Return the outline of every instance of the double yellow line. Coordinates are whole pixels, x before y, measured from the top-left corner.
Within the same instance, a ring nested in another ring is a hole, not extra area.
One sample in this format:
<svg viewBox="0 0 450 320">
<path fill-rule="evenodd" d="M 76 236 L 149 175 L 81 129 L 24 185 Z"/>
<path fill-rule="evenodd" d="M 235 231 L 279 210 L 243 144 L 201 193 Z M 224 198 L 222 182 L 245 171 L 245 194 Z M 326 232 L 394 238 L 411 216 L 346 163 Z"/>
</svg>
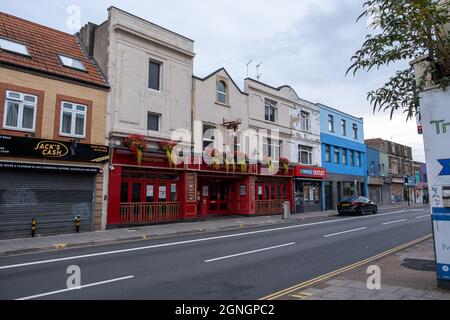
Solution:
<svg viewBox="0 0 450 320">
<path fill-rule="evenodd" d="M 410 242 L 394 248 L 369 258 L 334 271 L 315 278 L 282 290 L 269 295 L 259 299 L 260 300 L 274 300 L 279 298 L 290 294 L 294 292 L 316 284 L 350 270 L 364 265 L 396 252 L 404 249 L 411 246 L 428 239 L 433 235 L 430 234 Z"/>
</svg>

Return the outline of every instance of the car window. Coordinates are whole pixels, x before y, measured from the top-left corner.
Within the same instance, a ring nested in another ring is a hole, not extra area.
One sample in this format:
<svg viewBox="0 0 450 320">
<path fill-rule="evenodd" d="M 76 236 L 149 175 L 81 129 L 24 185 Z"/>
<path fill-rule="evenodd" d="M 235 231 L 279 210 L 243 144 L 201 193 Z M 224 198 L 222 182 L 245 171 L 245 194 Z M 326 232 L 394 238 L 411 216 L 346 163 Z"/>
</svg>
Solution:
<svg viewBox="0 0 450 320">
<path fill-rule="evenodd" d="M 358 201 L 358 197 L 352 196 L 354 197 L 348 197 L 343 199 L 342 202 L 351 202 Z"/>
<path fill-rule="evenodd" d="M 365 197 L 360 197 L 359 200 L 360 202 L 367 203 L 369 202 L 369 199 Z"/>
</svg>

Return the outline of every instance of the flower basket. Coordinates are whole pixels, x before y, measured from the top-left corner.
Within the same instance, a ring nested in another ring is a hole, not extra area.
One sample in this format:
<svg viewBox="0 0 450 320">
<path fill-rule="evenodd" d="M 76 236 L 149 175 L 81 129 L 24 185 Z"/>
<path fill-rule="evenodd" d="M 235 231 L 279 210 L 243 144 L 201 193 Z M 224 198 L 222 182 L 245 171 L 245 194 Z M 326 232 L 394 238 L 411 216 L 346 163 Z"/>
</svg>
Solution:
<svg viewBox="0 0 450 320">
<path fill-rule="evenodd" d="M 248 155 L 241 152 L 238 152 L 237 155 L 237 160 L 239 164 L 241 169 L 241 173 L 246 173 L 247 171 L 247 167 Z"/>
<path fill-rule="evenodd" d="M 237 172 L 236 171 L 236 164 L 234 158 L 234 154 L 231 156 L 232 160 L 230 161 L 228 160 L 226 152 L 225 154 L 224 152 L 223 157 L 225 165 L 226 172 L 228 173 L 230 170 L 230 165 L 231 165 L 233 173 Z"/>
<path fill-rule="evenodd" d="M 159 142 L 159 145 L 162 150 L 165 151 L 168 162 L 170 167 L 175 166 L 176 166 L 176 155 L 173 155 L 172 152 L 176 146 L 177 144 L 176 142 L 168 141 L 163 141 Z"/>
<path fill-rule="evenodd" d="M 287 175 L 289 171 L 289 163 L 290 163 L 289 159 L 282 157 L 279 161 L 280 163 L 283 167 L 285 174 Z"/>
<path fill-rule="evenodd" d="M 124 144 L 129 147 L 131 153 L 135 155 L 137 162 L 138 165 L 141 165 L 144 149 L 145 151 L 145 137 L 141 135 L 131 135 L 125 138 L 124 140 Z"/>
</svg>

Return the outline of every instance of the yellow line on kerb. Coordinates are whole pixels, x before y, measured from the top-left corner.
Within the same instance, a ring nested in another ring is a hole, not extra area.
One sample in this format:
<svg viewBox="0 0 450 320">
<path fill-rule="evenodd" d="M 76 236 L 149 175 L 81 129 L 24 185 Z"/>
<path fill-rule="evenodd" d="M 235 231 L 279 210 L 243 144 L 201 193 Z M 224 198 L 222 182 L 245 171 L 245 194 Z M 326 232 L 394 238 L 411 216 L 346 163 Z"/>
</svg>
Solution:
<svg viewBox="0 0 450 320">
<path fill-rule="evenodd" d="M 366 259 L 334 271 L 293 286 L 274 293 L 259 299 L 260 300 L 274 300 L 286 295 L 293 293 L 293 292 L 315 284 L 321 282 L 330 278 L 337 275 L 363 265 L 391 254 L 428 239 L 433 235 L 431 234 L 425 236 L 405 244 L 399 246 Z"/>
</svg>

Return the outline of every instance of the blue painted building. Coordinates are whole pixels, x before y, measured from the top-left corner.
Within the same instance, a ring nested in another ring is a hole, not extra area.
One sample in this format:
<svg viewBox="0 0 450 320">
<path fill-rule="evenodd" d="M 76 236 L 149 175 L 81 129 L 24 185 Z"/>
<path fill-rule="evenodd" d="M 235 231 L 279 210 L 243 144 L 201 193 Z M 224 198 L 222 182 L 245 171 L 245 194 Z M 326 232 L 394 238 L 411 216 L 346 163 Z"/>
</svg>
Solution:
<svg viewBox="0 0 450 320">
<path fill-rule="evenodd" d="M 366 156 L 366 146 L 364 142 L 364 130 L 363 119 L 355 117 L 328 106 L 319 104 L 320 108 L 321 128 L 321 138 L 322 166 L 327 169 L 327 178 L 324 184 L 324 193 L 323 202 L 324 208 L 328 210 L 335 209 L 337 202 L 346 197 L 356 195 L 368 195 Z"/>
</svg>

